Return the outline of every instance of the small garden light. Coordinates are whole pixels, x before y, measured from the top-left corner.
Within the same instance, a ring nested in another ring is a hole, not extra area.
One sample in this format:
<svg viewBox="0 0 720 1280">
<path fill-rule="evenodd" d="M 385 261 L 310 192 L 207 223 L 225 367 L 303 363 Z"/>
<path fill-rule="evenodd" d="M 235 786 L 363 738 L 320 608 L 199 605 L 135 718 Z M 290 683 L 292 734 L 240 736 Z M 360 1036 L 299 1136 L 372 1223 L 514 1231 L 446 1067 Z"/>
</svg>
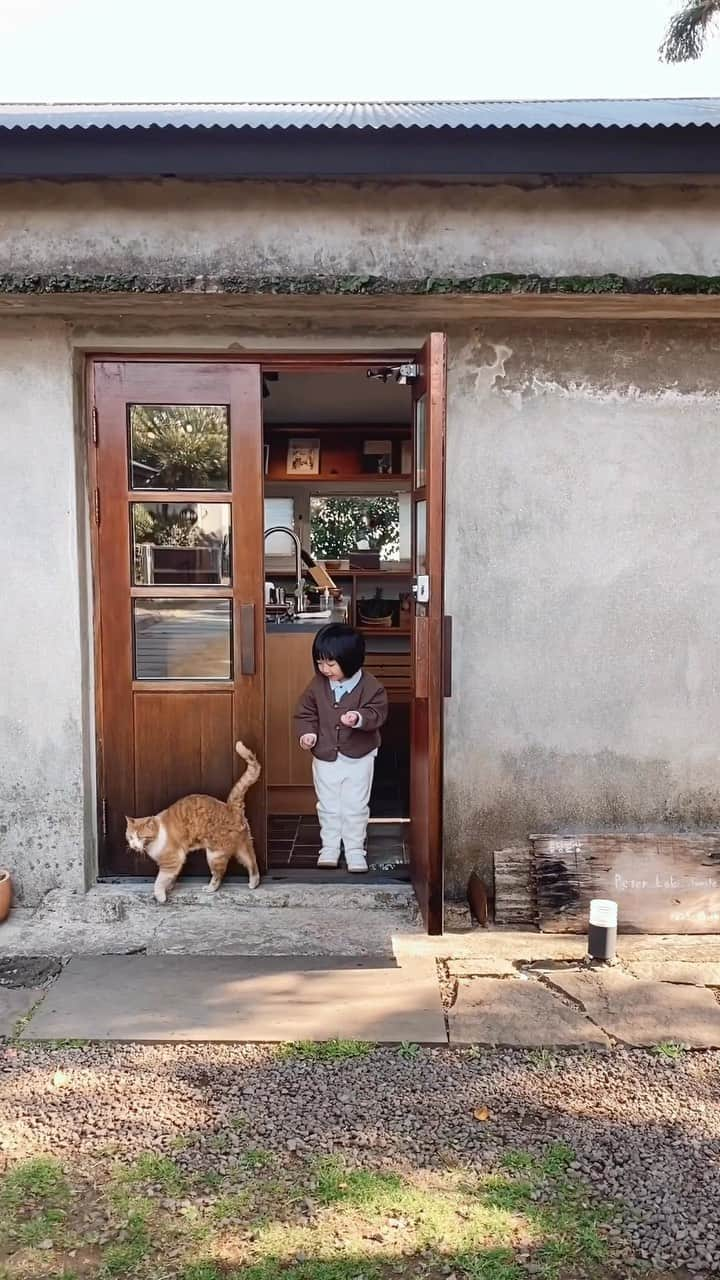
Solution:
<svg viewBox="0 0 720 1280">
<path fill-rule="evenodd" d="M 618 906 L 616 902 L 610 900 L 594 899 L 590 901 L 589 918 L 588 943 L 588 957 L 593 960 L 608 962 L 614 960 L 616 947 Z"/>
</svg>

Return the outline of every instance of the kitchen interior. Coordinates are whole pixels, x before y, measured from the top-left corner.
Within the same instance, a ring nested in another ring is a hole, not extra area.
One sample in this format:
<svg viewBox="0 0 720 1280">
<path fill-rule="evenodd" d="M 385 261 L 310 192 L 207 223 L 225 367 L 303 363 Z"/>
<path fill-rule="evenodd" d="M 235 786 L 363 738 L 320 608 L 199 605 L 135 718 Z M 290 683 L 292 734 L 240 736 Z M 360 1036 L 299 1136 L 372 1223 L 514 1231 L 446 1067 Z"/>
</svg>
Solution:
<svg viewBox="0 0 720 1280">
<path fill-rule="evenodd" d="M 266 746 L 265 774 L 268 818 L 268 873 L 271 878 L 338 882 L 348 875 L 342 862 L 337 870 L 318 870 L 319 834 L 309 754 L 301 750 L 293 732 L 293 709 L 313 673 L 311 650 L 314 633 L 330 621 L 346 621 L 361 630 L 366 642 L 366 666 L 387 688 L 390 710 L 375 768 L 367 851 L 369 872 L 363 881 L 408 880 L 411 666 L 411 531 L 412 412 L 411 391 L 394 370 L 362 365 L 315 372 L 265 371 L 263 386 L 264 445 Z"/>
</svg>

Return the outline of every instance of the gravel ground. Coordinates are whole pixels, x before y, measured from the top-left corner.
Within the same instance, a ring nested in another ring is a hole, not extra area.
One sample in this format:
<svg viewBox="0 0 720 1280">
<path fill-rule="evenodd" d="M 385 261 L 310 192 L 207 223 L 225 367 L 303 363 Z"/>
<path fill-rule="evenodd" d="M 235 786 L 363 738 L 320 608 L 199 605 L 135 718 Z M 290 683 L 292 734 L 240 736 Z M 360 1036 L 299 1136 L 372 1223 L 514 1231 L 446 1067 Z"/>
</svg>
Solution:
<svg viewBox="0 0 720 1280">
<path fill-rule="evenodd" d="M 515 1051 L 377 1050 L 365 1057 L 332 1062 L 280 1060 L 273 1049 L 248 1046 L 81 1046 L 0 1048 L 0 1163 L 45 1152 L 95 1166 L 108 1155 L 126 1161 L 145 1151 L 177 1153 L 182 1135 L 200 1135 L 174 1158 L 187 1172 L 226 1169 L 248 1144 L 287 1156 L 335 1152 L 355 1165 L 417 1171 L 465 1165 L 479 1171 L 492 1169 L 509 1147 L 539 1154 L 552 1142 L 566 1143 L 576 1154 L 574 1169 L 600 1196 L 623 1204 L 625 1227 L 615 1228 L 619 1274 L 640 1261 L 663 1273 L 678 1269 L 703 1277 L 720 1273 L 720 1217 L 716 1210 L 720 1167 L 720 1053 L 690 1054 L 672 1063 L 643 1052 L 537 1054 Z M 484 1124 L 472 1116 L 481 1106 L 490 1112 Z M 231 1122 L 243 1116 L 242 1134 Z"/>
</svg>

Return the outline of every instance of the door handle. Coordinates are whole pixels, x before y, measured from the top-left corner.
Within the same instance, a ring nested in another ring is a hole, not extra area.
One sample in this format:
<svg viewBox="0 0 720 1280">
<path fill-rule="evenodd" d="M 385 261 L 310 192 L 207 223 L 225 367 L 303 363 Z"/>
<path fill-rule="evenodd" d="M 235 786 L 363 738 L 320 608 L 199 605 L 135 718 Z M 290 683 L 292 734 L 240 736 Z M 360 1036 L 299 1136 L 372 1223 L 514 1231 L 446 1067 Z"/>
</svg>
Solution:
<svg viewBox="0 0 720 1280">
<path fill-rule="evenodd" d="M 253 603 L 240 604 L 240 671 L 242 675 L 252 676 L 256 674 L 255 639 L 255 607 Z"/>
<path fill-rule="evenodd" d="M 452 650 L 453 620 L 451 616 L 443 615 L 442 649 L 442 673 L 443 697 L 449 699 L 452 695 Z"/>
</svg>

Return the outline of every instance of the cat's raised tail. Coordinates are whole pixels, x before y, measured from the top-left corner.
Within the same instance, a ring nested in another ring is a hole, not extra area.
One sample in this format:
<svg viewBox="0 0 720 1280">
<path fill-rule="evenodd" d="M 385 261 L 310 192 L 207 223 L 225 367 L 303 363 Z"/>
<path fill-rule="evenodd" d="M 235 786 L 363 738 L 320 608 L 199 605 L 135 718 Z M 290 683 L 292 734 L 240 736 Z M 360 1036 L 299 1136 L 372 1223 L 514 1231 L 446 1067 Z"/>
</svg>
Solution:
<svg viewBox="0 0 720 1280">
<path fill-rule="evenodd" d="M 227 803 L 230 807 L 242 803 L 248 790 L 258 779 L 261 773 L 261 765 L 254 753 L 239 740 L 235 746 L 237 754 L 246 761 L 246 768 L 242 776 L 235 784 L 228 797 Z"/>
</svg>

